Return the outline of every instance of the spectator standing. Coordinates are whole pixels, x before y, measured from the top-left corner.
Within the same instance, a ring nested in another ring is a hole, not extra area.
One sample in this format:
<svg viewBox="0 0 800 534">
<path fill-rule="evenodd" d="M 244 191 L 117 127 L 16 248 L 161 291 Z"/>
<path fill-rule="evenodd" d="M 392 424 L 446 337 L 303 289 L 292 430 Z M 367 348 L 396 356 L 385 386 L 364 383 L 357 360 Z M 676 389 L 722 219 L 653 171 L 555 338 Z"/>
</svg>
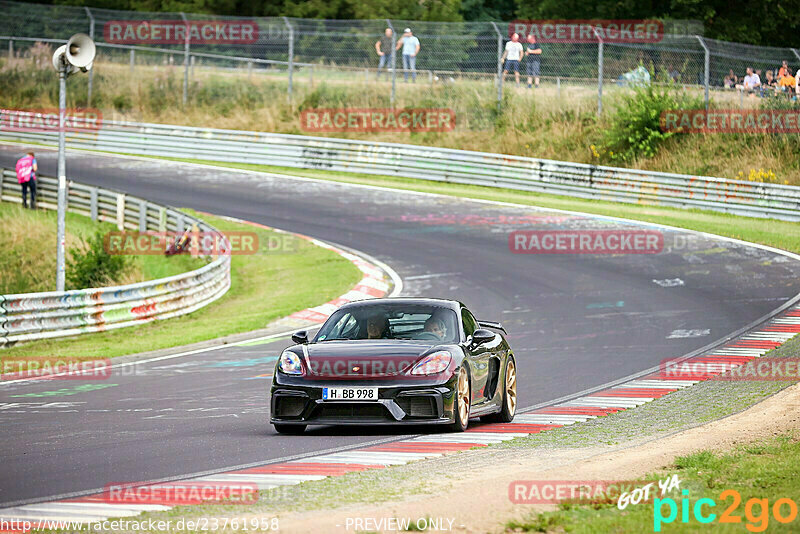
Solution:
<svg viewBox="0 0 800 534">
<path fill-rule="evenodd" d="M 378 80 L 380 77 L 381 71 L 387 64 L 390 61 L 392 53 L 392 38 L 393 32 L 391 28 L 386 28 L 385 33 L 375 44 L 375 48 L 379 58 L 379 62 L 377 76 Z"/>
<path fill-rule="evenodd" d="M 523 49 L 521 43 L 519 43 L 519 33 L 514 33 L 510 41 L 506 43 L 505 50 L 502 56 L 501 60 L 504 61 L 504 78 L 510 69 L 514 69 L 516 85 L 519 86 L 520 82 L 519 68 L 519 64 L 523 54 Z"/>
<path fill-rule="evenodd" d="M 402 46 L 402 57 L 404 73 L 404 81 L 408 82 L 408 72 L 411 71 L 412 75 L 412 81 L 415 82 L 416 78 L 416 58 L 421 46 L 418 38 L 414 36 L 410 28 L 405 28 L 403 37 L 397 42 L 396 49 L 400 49 Z"/>
<path fill-rule="evenodd" d="M 39 169 L 33 152 L 28 152 L 25 156 L 19 159 L 16 163 L 16 171 L 18 182 L 22 188 L 22 202 L 24 208 L 28 208 L 27 197 L 28 191 L 30 191 L 31 201 L 30 206 L 31 210 L 36 208 L 36 173 Z"/>
<path fill-rule="evenodd" d="M 534 87 L 538 88 L 540 81 L 540 63 L 542 51 L 533 34 L 529 34 L 527 38 L 527 42 L 525 51 L 527 75 L 528 75 L 527 84 L 529 90 L 532 86 L 532 81 L 536 82 Z"/>
</svg>

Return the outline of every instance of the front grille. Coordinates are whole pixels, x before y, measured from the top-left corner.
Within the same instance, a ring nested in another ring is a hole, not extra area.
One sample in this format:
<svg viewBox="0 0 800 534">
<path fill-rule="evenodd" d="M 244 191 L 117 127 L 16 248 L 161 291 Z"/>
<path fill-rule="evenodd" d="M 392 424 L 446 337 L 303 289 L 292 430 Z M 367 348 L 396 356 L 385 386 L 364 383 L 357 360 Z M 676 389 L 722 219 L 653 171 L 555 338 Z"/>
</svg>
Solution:
<svg viewBox="0 0 800 534">
<path fill-rule="evenodd" d="M 410 396 L 400 397 L 395 401 L 407 415 L 409 417 L 437 417 L 437 412 L 435 400 L 433 396 L 420 396 Z"/>
<path fill-rule="evenodd" d="M 274 402 L 275 402 L 274 411 L 275 416 L 280 417 L 297 417 L 301 415 L 305 407 L 307 400 L 305 397 L 293 396 L 276 396 Z"/>
<path fill-rule="evenodd" d="M 387 412 L 381 403 L 354 403 L 333 402 L 325 404 L 321 404 L 319 418 L 378 418 L 387 416 Z"/>
</svg>

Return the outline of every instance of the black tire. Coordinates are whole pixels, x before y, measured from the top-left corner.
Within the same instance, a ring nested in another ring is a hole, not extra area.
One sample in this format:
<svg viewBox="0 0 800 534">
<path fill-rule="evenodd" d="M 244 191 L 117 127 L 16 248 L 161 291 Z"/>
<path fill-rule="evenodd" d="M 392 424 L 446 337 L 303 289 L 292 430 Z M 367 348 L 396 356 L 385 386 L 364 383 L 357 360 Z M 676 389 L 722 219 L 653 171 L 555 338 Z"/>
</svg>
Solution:
<svg viewBox="0 0 800 534">
<path fill-rule="evenodd" d="M 302 434 L 305 430 L 307 425 L 284 424 L 274 423 L 273 425 L 276 431 L 281 434 L 294 435 Z"/>
<path fill-rule="evenodd" d="M 453 407 L 454 415 L 454 422 L 448 425 L 448 429 L 453 432 L 463 432 L 467 429 L 469 422 L 469 415 L 471 412 L 471 404 L 469 400 L 471 396 L 471 389 L 469 373 L 463 365 L 459 370 L 456 382 L 455 398 Z M 465 393 L 463 390 L 464 385 L 462 380 L 466 380 L 466 416 L 462 415 L 463 410 Z"/>
<path fill-rule="evenodd" d="M 482 417 L 481 420 L 484 422 L 495 423 L 509 423 L 513 420 L 516 410 L 516 367 L 513 358 L 509 357 L 507 363 L 505 372 L 503 378 L 503 393 L 501 410 L 497 413 Z M 512 388 L 513 399 L 509 393 L 509 388 Z M 511 384 L 508 382 L 511 378 Z"/>
</svg>

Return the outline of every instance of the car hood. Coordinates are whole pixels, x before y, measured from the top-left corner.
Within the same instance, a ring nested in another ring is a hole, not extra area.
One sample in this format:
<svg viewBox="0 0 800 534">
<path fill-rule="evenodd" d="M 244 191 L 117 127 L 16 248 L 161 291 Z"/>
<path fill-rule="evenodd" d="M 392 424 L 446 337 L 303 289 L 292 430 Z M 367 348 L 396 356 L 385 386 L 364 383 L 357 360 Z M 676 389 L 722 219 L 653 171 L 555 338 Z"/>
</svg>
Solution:
<svg viewBox="0 0 800 534">
<path fill-rule="evenodd" d="M 357 340 L 355 341 L 329 341 L 301 346 L 309 370 L 308 377 L 315 378 L 353 380 L 391 377 L 405 373 L 425 354 L 430 352 L 437 346 L 430 343 L 407 341 L 367 340 Z"/>
</svg>

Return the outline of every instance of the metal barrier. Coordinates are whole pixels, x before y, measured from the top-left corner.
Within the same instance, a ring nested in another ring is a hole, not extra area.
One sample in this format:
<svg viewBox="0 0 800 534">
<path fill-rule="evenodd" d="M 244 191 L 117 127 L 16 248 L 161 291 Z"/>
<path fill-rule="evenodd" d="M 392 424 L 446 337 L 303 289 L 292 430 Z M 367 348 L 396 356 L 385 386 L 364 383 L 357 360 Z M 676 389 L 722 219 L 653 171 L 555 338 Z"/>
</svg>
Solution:
<svg viewBox="0 0 800 534">
<path fill-rule="evenodd" d="M 100 130 L 70 132 L 67 136 L 67 147 L 133 154 L 225 162 L 261 164 L 382 175 L 514 189 L 598 200 L 713 210 L 737 215 L 800 221 L 800 187 L 775 184 L 635 170 L 507 155 L 399 144 L 292 135 L 153 124 L 104 121 Z M 0 140 L 57 144 L 57 131 L 10 131 L 0 131 Z"/>
<path fill-rule="evenodd" d="M 230 287 L 230 255 L 221 255 L 201 268 L 175 276 L 128 285 L 57 292 L 0 295 L 0 348 L 17 342 L 82 334 L 126 327 L 187 314 L 205 306 L 224 295 Z M 195 223 L 200 231 L 219 232 L 201 220 L 168 207 L 157 205 L 142 199 L 121 193 L 69 181 L 67 201 L 69 211 L 89 216 L 93 219 L 114 223 L 119 230 L 166 231 L 181 232 Z M 37 176 L 37 203 L 40 208 L 57 209 L 57 178 Z M 0 200 L 21 203 L 21 187 L 17 182 L 16 173 L 8 169 L 0 169 Z"/>
</svg>

